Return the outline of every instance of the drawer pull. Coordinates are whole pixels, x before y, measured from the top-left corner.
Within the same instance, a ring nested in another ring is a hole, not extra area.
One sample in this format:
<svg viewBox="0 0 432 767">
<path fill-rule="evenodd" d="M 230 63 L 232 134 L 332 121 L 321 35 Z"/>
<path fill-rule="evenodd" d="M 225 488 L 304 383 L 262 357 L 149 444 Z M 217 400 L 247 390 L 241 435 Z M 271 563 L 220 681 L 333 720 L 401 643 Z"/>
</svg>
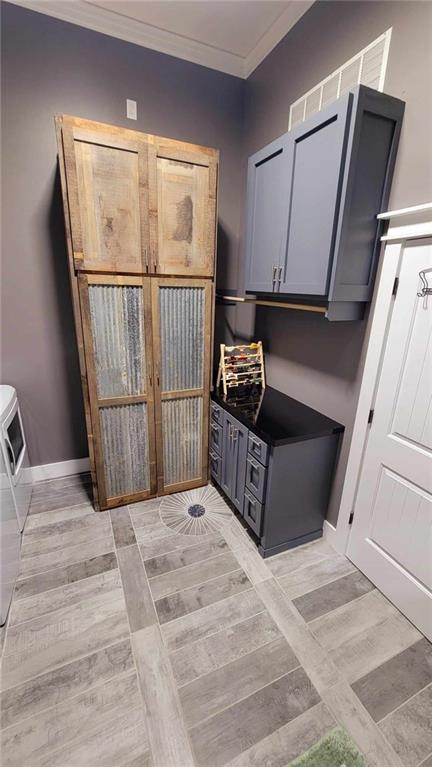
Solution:
<svg viewBox="0 0 432 767">
<path fill-rule="evenodd" d="M 259 438 L 255 437 L 249 432 L 248 443 L 248 449 L 251 456 L 255 456 L 259 460 L 261 464 L 267 466 L 269 459 L 269 446 Z"/>
</svg>

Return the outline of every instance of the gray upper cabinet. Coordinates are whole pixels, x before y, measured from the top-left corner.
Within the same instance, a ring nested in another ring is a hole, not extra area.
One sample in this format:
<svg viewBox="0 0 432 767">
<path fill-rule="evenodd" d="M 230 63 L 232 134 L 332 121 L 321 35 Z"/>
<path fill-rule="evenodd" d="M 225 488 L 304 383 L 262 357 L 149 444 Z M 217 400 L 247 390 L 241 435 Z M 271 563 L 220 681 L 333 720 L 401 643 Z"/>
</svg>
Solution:
<svg viewBox="0 0 432 767">
<path fill-rule="evenodd" d="M 404 109 L 402 101 L 363 86 L 357 87 L 248 159 L 248 177 L 245 282 L 247 292 L 273 294 L 325 305 L 327 318 L 331 320 L 357 319 L 363 316 L 365 303 L 371 299 L 382 228 L 375 215 L 387 207 Z"/>
<path fill-rule="evenodd" d="M 289 196 L 290 175 L 286 136 L 282 136 L 254 155 L 248 161 L 246 246 L 248 255 L 247 270 L 247 289 L 254 292 L 276 292 L 278 283 L 282 254 L 286 242 L 287 218 L 286 214 Z"/>
<path fill-rule="evenodd" d="M 330 263 L 338 215 L 342 180 L 345 162 L 346 140 L 351 109 L 352 95 L 348 94 L 291 131 L 287 149 L 291 191 L 288 215 L 288 229 L 287 242 L 282 253 L 281 280 L 278 287 L 279 292 L 293 294 L 326 296 L 328 288 Z"/>
</svg>

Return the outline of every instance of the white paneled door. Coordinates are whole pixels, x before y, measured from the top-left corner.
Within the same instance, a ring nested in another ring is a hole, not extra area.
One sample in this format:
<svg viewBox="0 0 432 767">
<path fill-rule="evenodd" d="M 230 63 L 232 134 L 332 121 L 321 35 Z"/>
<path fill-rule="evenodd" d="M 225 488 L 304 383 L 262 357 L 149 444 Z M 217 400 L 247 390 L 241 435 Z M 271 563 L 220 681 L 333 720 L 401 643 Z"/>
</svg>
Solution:
<svg viewBox="0 0 432 767">
<path fill-rule="evenodd" d="M 397 293 L 389 327 L 375 401 L 374 414 L 364 456 L 347 555 L 408 618 L 432 640 L 432 303 L 432 296 L 419 296 L 423 286 L 419 273 L 432 267 L 432 243 L 428 241 L 414 241 L 403 250 Z M 425 275 L 432 286 L 432 271 Z"/>
</svg>

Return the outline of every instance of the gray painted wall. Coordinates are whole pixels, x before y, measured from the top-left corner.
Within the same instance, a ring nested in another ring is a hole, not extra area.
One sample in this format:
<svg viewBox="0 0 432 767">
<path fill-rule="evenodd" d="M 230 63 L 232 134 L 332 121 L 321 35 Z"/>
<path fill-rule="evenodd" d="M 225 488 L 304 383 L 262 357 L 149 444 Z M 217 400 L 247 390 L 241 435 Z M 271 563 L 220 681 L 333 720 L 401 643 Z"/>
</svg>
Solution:
<svg viewBox="0 0 432 767">
<path fill-rule="evenodd" d="M 88 455 L 69 289 L 62 214 L 56 163 L 57 152 L 53 116 L 62 112 L 219 148 L 221 152 L 220 178 L 218 272 L 222 283 L 236 281 L 239 228 L 242 187 L 240 156 L 244 81 L 2 2 L 2 56 L 3 222 L 2 381 L 15 385 L 20 396 L 33 466 Z M 126 97 L 138 100 L 138 122 L 125 119 Z"/>
<path fill-rule="evenodd" d="M 393 29 L 385 88 L 387 92 L 406 101 L 407 105 L 389 207 L 397 208 L 432 200 L 432 152 L 429 145 L 432 132 L 432 92 L 431 83 L 432 61 L 432 2 L 317 2 L 269 55 L 247 81 L 245 100 L 245 155 L 249 155 L 287 130 L 290 104 L 392 25 Z M 328 323 L 316 315 L 258 307 L 255 318 L 249 308 L 236 310 L 236 319 L 231 321 L 240 337 L 253 336 L 264 341 L 268 383 L 344 424 L 346 429 L 328 515 L 329 521 L 336 522 L 363 365 L 364 343 L 367 333 L 367 321 L 347 323 Z"/>
</svg>

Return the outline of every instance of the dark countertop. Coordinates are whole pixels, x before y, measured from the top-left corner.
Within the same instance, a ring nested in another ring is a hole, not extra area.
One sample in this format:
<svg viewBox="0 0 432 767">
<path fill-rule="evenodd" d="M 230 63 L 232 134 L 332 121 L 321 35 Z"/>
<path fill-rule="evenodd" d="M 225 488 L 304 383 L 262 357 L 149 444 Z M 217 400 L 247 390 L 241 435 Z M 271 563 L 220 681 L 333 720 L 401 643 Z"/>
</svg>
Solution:
<svg viewBox="0 0 432 767">
<path fill-rule="evenodd" d="M 272 388 L 267 386 L 264 391 L 263 395 L 243 399 L 239 402 L 234 401 L 221 393 L 213 392 L 211 396 L 213 400 L 224 408 L 257 436 L 270 445 L 277 446 L 343 432 L 344 426 L 302 403 Z"/>
</svg>

